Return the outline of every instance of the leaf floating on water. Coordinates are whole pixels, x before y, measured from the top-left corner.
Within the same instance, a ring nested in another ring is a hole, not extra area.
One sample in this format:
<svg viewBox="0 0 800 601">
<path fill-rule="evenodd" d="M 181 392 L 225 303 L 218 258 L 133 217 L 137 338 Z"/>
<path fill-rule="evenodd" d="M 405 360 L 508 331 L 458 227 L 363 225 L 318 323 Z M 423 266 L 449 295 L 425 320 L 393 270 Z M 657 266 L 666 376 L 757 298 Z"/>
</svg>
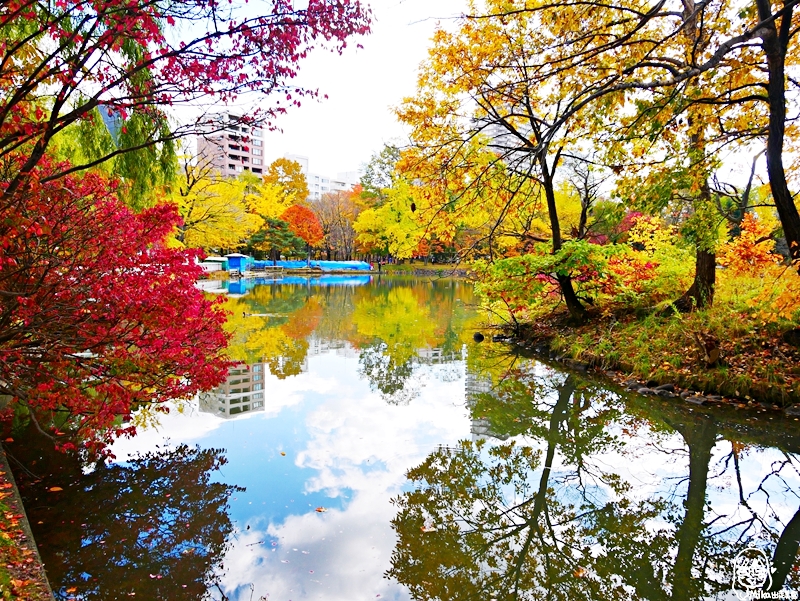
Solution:
<svg viewBox="0 0 800 601">
<path fill-rule="evenodd" d="M 163 578 L 162 574 L 158 573 L 159 574 L 149 574 L 149 577 L 152 579 L 161 579 Z"/>
<path fill-rule="evenodd" d="M 314 510 L 319 513 L 323 513 L 328 511 L 326 508 L 322 507 L 318 507 Z"/>
<path fill-rule="evenodd" d="M 290 563 L 289 560 L 281 560 L 281 563 L 286 563 L 286 564 Z"/>
<path fill-rule="evenodd" d="M 282 455 L 280 456 L 286 456 L 286 453 L 284 452 L 279 453 Z"/>
<path fill-rule="evenodd" d="M 63 491 L 63 488 L 56 486 L 54 486 L 50 488 L 47 490 L 50 492 L 58 492 Z"/>
<path fill-rule="evenodd" d="M 66 588 L 66 592 L 69 593 L 73 593 L 77 592 L 77 587 L 73 587 Z"/>
</svg>

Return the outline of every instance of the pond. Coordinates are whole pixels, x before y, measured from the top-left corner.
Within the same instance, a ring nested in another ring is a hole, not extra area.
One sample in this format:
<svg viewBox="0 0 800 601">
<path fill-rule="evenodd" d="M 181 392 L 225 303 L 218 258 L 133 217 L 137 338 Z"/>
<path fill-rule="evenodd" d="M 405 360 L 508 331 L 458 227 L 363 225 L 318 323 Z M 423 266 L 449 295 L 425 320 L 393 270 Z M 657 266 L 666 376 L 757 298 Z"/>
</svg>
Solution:
<svg viewBox="0 0 800 601">
<path fill-rule="evenodd" d="M 114 443 L 114 463 L 89 467 L 34 440 L 9 445 L 27 512 L 58 599 L 215 599 L 280 601 L 382 599 L 500 600 L 521 599 L 744 599 L 770 587 L 789 599 L 800 589 L 796 556 L 800 539 L 800 428 L 797 421 L 732 410 L 721 412 L 675 400 L 639 396 L 525 356 L 500 343 L 472 341 L 483 320 L 467 281 L 362 277 L 252 281 L 229 287 L 233 355 L 240 362 L 220 389 L 174 407 L 168 415 L 139 413 L 140 435 Z"/>
</svg>

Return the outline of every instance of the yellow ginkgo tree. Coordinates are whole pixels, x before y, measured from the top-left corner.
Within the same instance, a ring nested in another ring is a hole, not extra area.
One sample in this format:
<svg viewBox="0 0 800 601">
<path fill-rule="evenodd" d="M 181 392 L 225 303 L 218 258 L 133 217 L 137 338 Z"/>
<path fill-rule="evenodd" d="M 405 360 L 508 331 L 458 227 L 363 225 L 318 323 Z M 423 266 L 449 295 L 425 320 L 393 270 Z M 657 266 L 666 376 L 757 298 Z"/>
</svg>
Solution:
<svg viewBox="0 0 800 601">
<path fill-rule="evenodd" d="M 177 241 L 188 247 L 202 248 L 208 251 L 238 248 L 264 224 L 264 218 L 277 215 L 285 210 L 287 200 L 276 185 L 267 183 L 252 174 L 243 174 L 237 178 L 220 178 L 208 173 L 199 172 L 192 166 L 185 166 L 185 180 L 173 195 L 173 200 L 178 206 L 183 222 L 176 234 Z"/>
</svg>

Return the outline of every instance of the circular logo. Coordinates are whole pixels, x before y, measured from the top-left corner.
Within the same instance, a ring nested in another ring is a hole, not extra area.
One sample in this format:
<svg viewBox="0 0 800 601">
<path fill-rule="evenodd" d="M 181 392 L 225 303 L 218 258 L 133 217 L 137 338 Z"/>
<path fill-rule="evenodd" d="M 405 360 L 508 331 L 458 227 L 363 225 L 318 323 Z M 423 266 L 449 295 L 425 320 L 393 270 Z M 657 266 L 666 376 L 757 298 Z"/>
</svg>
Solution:
<svg viewBox="0 0 800 601">
<path fill-rule="evenodd" d="M 739 588 L 746 590 L 768 590 L 772 583 L 772 569 L 770 560 L 764 551 L 756 548 L 749 547 L 738 553 L 734 559 L 733 564 L 733 589 Z"/>
</svg>

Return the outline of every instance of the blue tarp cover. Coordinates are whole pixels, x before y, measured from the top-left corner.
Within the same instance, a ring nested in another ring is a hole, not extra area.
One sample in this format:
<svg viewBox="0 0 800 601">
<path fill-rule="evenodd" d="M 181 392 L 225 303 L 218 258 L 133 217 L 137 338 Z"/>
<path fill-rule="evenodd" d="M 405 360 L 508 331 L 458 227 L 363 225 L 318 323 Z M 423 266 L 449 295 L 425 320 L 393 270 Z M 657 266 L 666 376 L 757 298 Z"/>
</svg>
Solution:
<svg viewBox="0 0 800 601">
<path fill-rule="evenodd" d="M 259 278 L 228 281 L 222 282 L 223 287 L 231 294 L 237 294 L 242 295 L 246 294 L 257 285 L 284 285 L 289 284 L 293 285 L 314 286 L 357 286 L 367 284 L 371 281 L 372 277 L 367 275 L 332 275 L 312 278 L 297 276 L 284 277 L 274 280 Z"/>
<path fill-rule="evenodd" d="M 282 267 L 286 269 L 295 269 L 318 268 L 324 271 L 338 271 L 342 270 L 365 271 L 370 271 L 371 267 L 368 263 L 360 261 L 313 261 L 255 261 L 254 268 L 257 269 L 274 266 Z"/>
</svg>

